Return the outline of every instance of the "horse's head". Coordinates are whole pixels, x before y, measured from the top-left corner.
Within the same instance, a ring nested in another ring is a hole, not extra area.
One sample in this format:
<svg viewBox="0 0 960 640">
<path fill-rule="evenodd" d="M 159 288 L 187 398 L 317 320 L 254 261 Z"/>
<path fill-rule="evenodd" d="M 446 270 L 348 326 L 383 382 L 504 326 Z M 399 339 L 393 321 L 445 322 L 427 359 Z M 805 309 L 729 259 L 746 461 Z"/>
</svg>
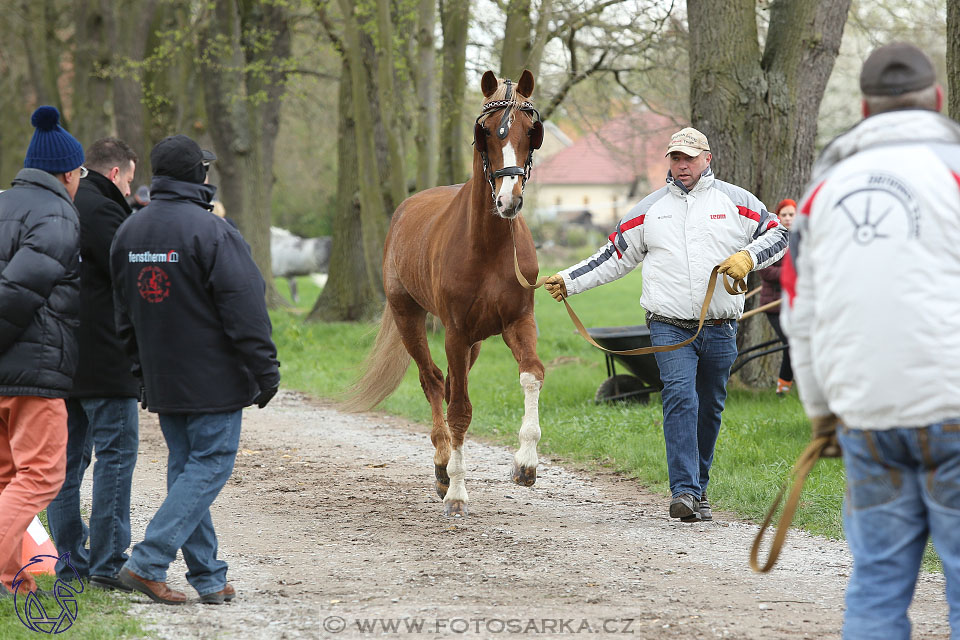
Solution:
<svg viewBox="0 0 960 640">
<path fill-rule="evenodd" d="M 485 98 L 481 112 L 476 121 L 474 135 L 475 149 L 483 164 L 484 177 L 490 185 L 494 207 L 497 214 L 510 220 L 518 215 L 523 203 L 523 190 L 530 173 L 533 151 L 541 146 L 543 138 L 543 129 L 539 114 L 530 101 L 534 86 L 533 74 L 525 69 L 516 85 L 510 80 L 499 80 L 493 72 L 488 70 L 482 75 L 481 88 Z"/>
</svg>

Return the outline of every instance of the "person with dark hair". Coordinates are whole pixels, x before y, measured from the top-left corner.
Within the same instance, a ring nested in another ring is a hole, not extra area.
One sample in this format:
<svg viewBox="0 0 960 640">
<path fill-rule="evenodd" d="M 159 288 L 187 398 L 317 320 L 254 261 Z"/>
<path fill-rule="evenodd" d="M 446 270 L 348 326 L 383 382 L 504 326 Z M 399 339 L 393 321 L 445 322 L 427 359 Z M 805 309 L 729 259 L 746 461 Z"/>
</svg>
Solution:
<svg viewBox="0 0 960 640">
<path fill-rule="evenodd" d="M 112 282 L 109 269 L 109 251 L 115 232 L 132 212 L 126 201 L 139 157 L 125 142 L 114 138 L 102 138 L 86 148 L 87 177 L 81 180 L 75 200 L 80 222 L 80 323 L 77 333 L 79 361 L 67 405 L 68 425 L 67 467 L 65 480 L 60 492 L 47 509 L 49 527 L 60 552 L 70 551 L 70 567 L 60 561 L 57 566 L 58 577 L 67 582 L 75 574 L 88 579 L 93 587 L 128 590 L 114 577 L 127 559 L 126 550 L 130 543 L 130 511 L 131 489 L 138 444 L 137 401 L 140 385 L 116 331 Z M 93 471 L 92 506 L 87 527 L 80 513 L 80 486 L 94 450 L 97 456 Z"/>
<path fill-rule="evenodd" d="M 73 333 L 77 325 L 79 298 L 79 223 L 73 200 L 81 178 L 85 175 L 83 147 L 59 123 L 60 114 L 55 107 L 43 106 L 35 110 L 30 121 L 36 129 L 28 147 L 23 168 L 14 179 L 12 188 L 0 194 L 0 594 L 14 588 L 13 582 L 21 568 L 22 539 L 30 523 L 56 496 L 64 480 L 67 439 L 67 413 L 64 401 L 70 391 L 77 362 L 77 344 Z M 17 589 L 23 592 L 36 590 L 36 582 L 28 571 L 21 572 Z"/>
<path fill-rule="evenodd" d="M 774 264 L 758 271 L 762 281 L 759 304 L 763 306 L 781 299 L 781 286 L 780 282 L 783 260 L 782 258 Z M 789 347 L 783 353 L 776 389 L 776 395 L 783 397 L 789 393 L 793 384 L 793 374 L 790 358 Z M 788 232 L 791 227 L 796 213 L 796 202 L 791 199 L 783 199 L 777 206 L 775 212 L 781 224 Z M 777 307 L 764 313 L 780 341 L 786 344 L 787 340 L 780 326 L 780 311 Z"/>
<path fill-rule="evenodd" d="M 929 538 L 942 561 L 952 638 L 960 637 L 960 370 L 960 309 L 957 305 L 960 273 L 960 124 L 939 114 L 943 96 L 930 58 L 913 44 L 897 43 L 876 48 L 864 62 L 860 76 L 864 120 L 826 146 L 816 163 L 791 236 L 790 254 L 782 272 L 786 306 L 781 318 L 789 341 L 800 398 L 812 424 L 812 436 L 828 456 L 842 456 L 845 470 L 844 530 L 853 558 L 843 623 L 844 639 L 908 640 L 912 632 L 908 612 Z"/>
<path fill-rule="evenodd" d="M 271 325 L 265 303 L 265 283 L 240 232 L 210 213 L 216 188 L 207 183 L 207 167 L 216 157 L 183 134 L 161 140 L 151 151 L 153 174 L 150 204 L 120 226 L 111 248 L 111 272 L 113 277 L 118 329 L 136 363 L 141 367 L 145 389 L 142 405 L 157 414 L 168 449 L 167 496 L 146 529 L 143 541 L 135 545 L 118 578 L 123 584 L 165 604 L 183 604 L 186 594 L 168 588 L 166 574 L 179 549 L 189 570 L 186 577 L 204 603 L 217 604 L 232 600 L 237 592 L 227 581 L 227 563 L 217 557 L 218 543 L 209 509 L 232 472 L 239 443 L 242 409 L 254 403 L 263 408 L 277 392 L 280 379 L 276 348 L 271 338 Z"/>
</svg>

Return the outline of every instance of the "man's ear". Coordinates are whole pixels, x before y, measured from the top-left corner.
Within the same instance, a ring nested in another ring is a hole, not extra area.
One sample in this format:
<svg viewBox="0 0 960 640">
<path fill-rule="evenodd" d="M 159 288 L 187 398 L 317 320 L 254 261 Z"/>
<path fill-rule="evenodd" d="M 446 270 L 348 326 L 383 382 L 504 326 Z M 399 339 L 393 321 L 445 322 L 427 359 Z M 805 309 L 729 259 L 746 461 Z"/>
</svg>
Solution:
<svg viewBox="0 0 960 640">
<path fill-rule="evenodd" d="M 864 119 L 870 117 L 870 110 L 866 99 L 862 99 L 861 104 L 861 112 Z"/>
<path fill-rule="evenodd" d="M 938 84 L 936 87 L 936 111 L 941 113 L 943 104 L 943 99 L 944 95 L 942 86 Z"/>
<path fill-rule="evenodd" d="M 117 165 L 111 168 L 106 176 L 111 182 L 116 182 L 117 177 L 120 172 L 120 169 Z"/>
<path fill-rule="evenodd" d="M 708 150 L 705 154 L 707 166 L 709 166 L 711 161 L 712 161 L 712 154 Z"/>
</svg>

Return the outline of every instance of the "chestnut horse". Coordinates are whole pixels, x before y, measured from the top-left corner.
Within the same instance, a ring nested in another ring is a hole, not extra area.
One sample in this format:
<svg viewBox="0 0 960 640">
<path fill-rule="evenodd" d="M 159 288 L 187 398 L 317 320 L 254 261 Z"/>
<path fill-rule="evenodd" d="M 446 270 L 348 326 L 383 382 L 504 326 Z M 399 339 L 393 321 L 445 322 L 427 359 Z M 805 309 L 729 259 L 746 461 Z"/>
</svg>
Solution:
<svg viewBox="0 0 960 640">
<path fill-rule="evenodd" d="M 499 79 L 489 70 L 482 76 L 481 87 L 485 99 L 475 127 L 473 177 L 464 184 L 431 188 L 407 198 L 394 212 L 384 249 L 383 276 L 386 304 L 375 343 L 365 362 L 365 373 L 349 392 L 348 409 L 363 409 L 375 406 L 397 388 L 412 358 L 419 368 L 419 381 L 431 407 L 436 487 L 447 515 L 468 515 L 465 481 L 464 439 L 473 415 L 468 390 L 468 372 L 478 357 L 483 339 L 500 333 L 518 362 L 525 409 L 519 433 L 520 447 L 514 458 L 513 481 L 528 487 L 536 481 L 539 433 L 538 401 L 545 370 L 537 355 L 533 290 L 521 287 L 514 271 L 514 246 L 522 275 L 535 279 L 539 269 L 531 233 L 520 215 L 523 190 L 530 171 L 533 151 L 542 143 L 543 130 L 539 115 L 529 100 L 535 85 L 532 73 L 525 69 L 518 83 Z M 427 312 L 439 318 L 445 329 L 445 348 L 448 366 L 446 379 L 430 356 L 425 323 Z"/>
</svg>

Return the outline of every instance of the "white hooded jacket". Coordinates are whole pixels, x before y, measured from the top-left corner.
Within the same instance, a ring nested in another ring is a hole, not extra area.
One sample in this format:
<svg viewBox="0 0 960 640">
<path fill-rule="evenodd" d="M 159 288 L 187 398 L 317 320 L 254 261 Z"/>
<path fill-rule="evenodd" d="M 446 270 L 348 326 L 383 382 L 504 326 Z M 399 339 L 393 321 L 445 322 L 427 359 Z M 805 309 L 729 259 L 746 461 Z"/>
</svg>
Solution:
<svg viewBox="0 0 960 640">
<path fill-rule="evenodd" d="M 630 210 L 610 236 L 610 242 L 589 258 L 561 272 L 568 295 L 574 295 L 624 276 L 642 262 L 644 266 L 640 304 L 648 313 L 681 320 L 698 319 L 712 269 L 732 254 L 745 249 L 750 253 L 755 269 L 768 266 L 781 258 L 787 247 L 786 231 L 757 198 L 744 189 L 716 179 L 709 167 L 689 192 L 681 183 L 668 176 L 668 184 L 645 198 Z M 731 296 L 718 280 L 706 319 L 738 319 L 743 311 L 743 295 Z"/>
<path fill-rule="evenodd" d="M 881 429 L 923 426 L 960 417 L 960 151 L 960 125 L 932 111 L 907 110 L 873 115 L 830 143 L 815 166 L 811 188 L 802 200 L 783 273 L 784 296 L 783 327 L 789 338 L 792 362 L 802 402 L 810 417 L 834 414 L 853 429 Z"/>
</svg>

